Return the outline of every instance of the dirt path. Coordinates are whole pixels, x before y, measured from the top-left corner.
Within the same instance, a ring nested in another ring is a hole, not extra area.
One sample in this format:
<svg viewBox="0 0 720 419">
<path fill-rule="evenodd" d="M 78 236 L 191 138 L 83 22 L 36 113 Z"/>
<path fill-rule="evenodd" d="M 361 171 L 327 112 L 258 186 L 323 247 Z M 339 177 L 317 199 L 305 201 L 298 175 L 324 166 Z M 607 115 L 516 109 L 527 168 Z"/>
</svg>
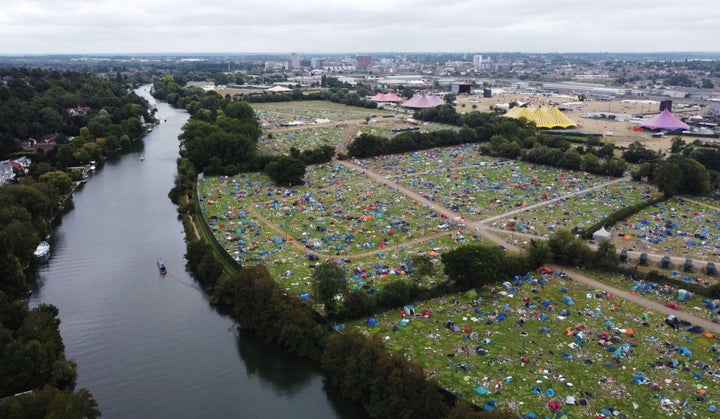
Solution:
<svg viewBox="0 0 720 419">
<path fill-rule="evenodd" d="M 613 184 L 630 180 L 630 177 L 623 177 L 611 181 L 602 183 L 582 190 L 562 195 L 552 199 L 546 200 L 536 204 L 521 207 L 504 213 L 499 215 L 486 218 L 481 221 L 483 223 L 488 223 L 500 219 L 507 218 L 513 215 L 527 211 L 550 204 L 565 199 L 603 188 Z"/>
<path fill-rule="evenodd" d="M 680 319 L 702 327 L 715 333 L 720 333 L 720 324 L 696 316 L 686 311 L 682 311 L 674 310 L 654 301 L 645 298 L 638 295 L 634 295 L 629 292 L 606 284 L 595 279 L 591 278 L 576 270 L 572 269 L 563 268 L 557 265 L 549 265 L 553 270 L 565 272 L 575 281 L 584 283 L 594 289 L 606 291 L 611 294 L 616 298 L 619 297 L 626 300 L 648 308 L 666 315 L 674 315 Z"/>
<path fill-rule="evenodd" d="M 354 139 L 358 132 L 360 127 L 360 121 L 352 121 L 347 124 L 344 132 L 342 140 L 336 145 L 336 152 L 335 159 L 339 158 L 340 155 L 346 154 L 349 143 Z"/>
<path fill-rule="evenodd" d="M 673 310 L 661 304 L 604 283 L 589 277 L 575 269 L 570 269 L 556 265 L 549 265 L 554 271 L 563 271 L 572 277 L 574 281 L 582 283 L 594 289 L 605 291 L 613 295 L 667 315 L 675 315 L 680 319 L 700 326 L 716 333 L 720 333 L 720 325 L 687 312 Z M 442 215 L 450 219 L 454 219 L 457 215 L 447 208 L 422 196 L 400 184 L 386 178 L 373 171 L 348 161 L 343 161 L 342 163 L 364 173 L 370 178 L 378 182 L 386 185 Z M 493 243 L 515 252 L 521 252 L 520 248 L 494 233 L 494 229 L 484 224 L 489 219 L 477 219 L 471 220 L 465 219 L 465 228 L 478 233 L 485 239 Z M 626 179 L 622 178 L 592 188 L 596 189 Z M 490 218 L 501 218 L 509 215 L 505 213 L 500 216 Z M 577 193 L 583 193 L 588 190 L 585 190 Z"/>
<path fill-rule="evenodd" d="M 720 207 L 714 206 L 708 203 L 702 202 L 692 198 L 692 197 L 691 197 L 683 195 L 679 196 L 676 196 L 689 202 L 692 202 L 696 204 L 705 206 L 711 208 L 715 210 L 720 211 Z"/>
<path fill-rule="evenodd" d="M 459 220 L 458 215 L 442 205 L 425 197 L 394 180 L 388 179 L 372 170 L 361 166 L 349 160 L 338 160 L 338 156 L 346 153 L 347 147 L 359 130 L 360 121 L 347 123 L 341 142 L 336 145 L 336 155 L 332 162 L 342 164 L 353 169 L 378 183 L 383 184 L 430 209 L 450 220 Z M 715 333 L 720 333 L 720 325 L 694 315 L 688 312 L 674 310 L 656 302 L 604 283 L 590 277 L 575 269 L 570 269 L 556 265 L 549 265 L 553 270 L 564 272 L 571 276 L 573 281 L 580 282 L 593 289 L 605 291 L 612 295 L 667 315 L 674 315 L 680 319 L 700 326 Z M 480 219 L 473 216 L 467 216 L 462 220 L 467 231 L 477 233 L 486 240 L 515 252 L 521 252 L 520 248 L 498 234 L 525 236 L 543 239 L 543 237 L 510 232 L 490 227 L 487 223 L 551 203 L 555 201 L 605 187 L 615 183 L 627 181 L 629 178 L 620 178 L 608 182 L 536 204 L 512 210 L 499 215 Z M 419 237 L 403 243 L 351 256 L 361 258 L 371 256 L 381 252 L 390 252 L 403 246 L 407 246 L 452 233 L 443 232 L 432 235 Z M 287 237 L 287 232 L 258 213 L 252 208 L 247 209 L 254 217 L 280 235 Z M 291 245 L 299 251 L 305 254 L 312 253 L 323 259 L 334 257 L 309 250 L 297 240 L 292 240 Z"/>
</svg>

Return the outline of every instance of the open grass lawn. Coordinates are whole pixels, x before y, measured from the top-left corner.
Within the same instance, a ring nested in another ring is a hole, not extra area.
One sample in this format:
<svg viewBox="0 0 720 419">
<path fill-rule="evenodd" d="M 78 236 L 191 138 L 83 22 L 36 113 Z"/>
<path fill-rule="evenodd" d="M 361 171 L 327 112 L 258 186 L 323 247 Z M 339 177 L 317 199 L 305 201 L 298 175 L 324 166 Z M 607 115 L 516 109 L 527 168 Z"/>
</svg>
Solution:
<svg viewBox="0 0 720 419">
<path fill-rule="evenodd" d="M 380 136 L 387 138 L 391 138 L 404 131 L 430 132 L 440 130 L 457 130 L 457 127 L 453 126 L 434 123 L 408 122 L 404 116 L 399 118 L 374 118 L 368 121 L 368 124 L 360 126 L 360 132 Z"/>
<path fill-rule="evenodd" d="M 562 199 L 515 215 L 499 222 L 493 223 L 493 226 L 503 228 L 509 231 L 533 234 L 547 237 L 559 228 L 573 228 L 578 227 L 587 228 L 599 220 L 624 207 L 636 204 L 644 200 L 651 200 L 654 196 L 654 188 L 638 182 L 628 181 L 607 186 L 601 189 Z"/>
<path fill-rule="evenodd" d="M 370 183 L 366 178 L 341 165 L 319 165 L 310 168 L 306 177 L 308 185 L 291 189 L 277 188 L 262 174 L 245 174 L 232 177 L 205 177 L 199 183 L 198 193 L 203 211 L 217 239 L 236 260 L 243 264 L 265 263 L 270 271 L 285 287 L 298 293 L 308 290 L 312 266 L 318 262 L 307 257 L 311 250 L 323 259 L 330 258 L 345 266 L 352 286 L 371 286 L 381 288 L 383 284 L 406 271 L 409 257 L 415 254 L 437 254 L 480 239 L 467 233 L 451 228 L 451 223 L 423 206 L 388 188 Z M 353 278 L 352 271 L 361 270 L 364 275 Z M 302 251 L 292 245 L 301 244 Z"/>
<path fill-rule="evenodd" d="M 684 310 L 690 312 L 694 315 L 711 320 L 720 318 L 717 313 L 718 311 L 718 302 L 706 298 L 701 296 L 696 296 L 684 289 L 683 283 L 698 283 L 699 277 L 685 274 L 673 285 L 655 283 L 638 279 L 627 275 L 610 275 L 599 273 L 594 273 L 593 275 L 604 282 L 618 288 L 626 290 L 641 295 L 646 298 L 664 304 L 671 302 L 675 303 Z"/>
<path fill-rule="evenodd" d="M 375 315 L 375 327 L 364 319 L 344 326 L 380 336 L 389 348 L 422 365 L 442 386 L 481 406 L 496 405 L 519 413 L 554 416 L 547 404 L 556 400 L 570 417 L 622 414 L 632 417 L 710 416 L 709 408 L 720 403 L 720 343 L 713 337 L 666 325 L 665 317 L 569 280 L 532 274 L 477 293 L 471 292 L 413 304 L 414 314 L 401 314 L 396 310 Z M 378 288 L 405 275 L 411 255 L 429 254 L 440 272 L 439 254 L 481 239 L 389 187 L 372 181 L 362 172 L 339 163 L 309 166 L 303 187 L 277 188 L 262 174 L 243 174 L 232 177 L 206 177 L 199 182 L 198 193 L 202 210 L 218 241 L 238 262 L 247 265 L 263 262 L 281 285 L 294 294 L 312 291 L 312 269 L 318 262 L 328 258 L 343 267 L 352 290 Z M 358 163 L 458 212 L 482 219 L 549 200 L 607 182 L 607 178 L 519 162 L 504 162 L 481 156 L 474 144 L 362 160 Z M 616 246 L 690 257 L 716 256 L 709 242 L 719 238 L 720 216 L 712 202 L 676 200 L 654 206 L 612 229 Z M 559 226 L 588 225 L 618 208 L 648 199 L 655 192 L 641 183 L 622 182 L 492 221 L 510 234 L 519 231 L 545 236 Z M 339 123 L 382 113 L 323 102 L 292 102 L 253 105 L 259 115 L 269 124 L 326 119 Z M 325 141 L 335 144 L 342 135 L 341 127 L 316 127 L 277 133 L 263 145 L 273 152 L 284 152 L 283 147 L 309 148 Z M 714 314 L 699 297 L 682 302 L 677 294 L 683 282 L 669 292 L 619 276 L 601 279 L 663 303 L 671 299 L 696 314 L 709 318 Z M 427 282 L 445 280 L 441 272 Z M 393 126 L 382 122 L 375 129 Z"/>
<path fill-rule="evenodd" d="M 557 400 L 571 417 L 593 417 L 604 409 L 615 410 L 630 417 L 689 416 L 706 416 L 710 405 L 720 403 L 720 378 L 713 372 L 718 368 L 717 339 L 664 325 L 665 318 L 641 307 L 557 277 L 549 277 L 543 285 L 533 287 L 530 276 L 478 294 L 469 293 L 414 304 L 415 315 L 401 315 L 397 310 L 375 315 L 376 326 L 368 326 L 367 318 L 348 326 L 382 337 L 387 347 L 417 362 L 444 387 L 481 406 L 494 402 L 519 414 L 553 415 L 547 403 Z M 703 401 L 697 400 L 701 392 L 707 393 Z"/>
<path fill-rule="evenodd" d="M 255 103 L 251 104 L 259 118 L 273 124 L 283 125 L 293 121 L 305 122 L 309 124 L 315 123 L 317 119 L 329 120 L 331 122 L 339 122 L 351 120 L 363 120 L 374 115 L 388 115 L 393 114 L 387 110 L 377 109 L 366 109 L 344 105 L 327 101 L 299 101 L 295 102 Z"/>
<path fill-rule="evenodd" d="M 278 154 L 289 154 L 291 148 L 295 148 L 301 151 L 315 148 L 326 145 L 334 147 L 342 140 L 345 129 L 343 126 L 324 126 L 322 127 L 310 127 L 303 129 L 274 132 L 271 136 L 265 135 L 260 140 L 260 145 L 259 149 L 261 153 Z"/>
<path fill-rule="evenodd" d="M 604 177 L 523 162 L 501 161 L 480 155 L 476 144 L 468 144 L 460 146 L 440 148 L 363 160 L 362 164 L 388 178 L 393 179 L 428 198 L 438 202 L 462 215 L 473 215 L 482 218 L 501 214 L 508 211 L 574 193 L 610 180 Z M 639 202 L 647 188 L 628 182 L 619 189 L 614 188 L 592 192 L 568 200 L 580 203 L 580 209 L 573 211 L 567 210 L 568 206 L 555 204 L 563 208 L 559 217 L 546 217 L 543 212 L 543 220 L 537 220 L 539 226 L 543 223 L 556 223 L 561 220 L 572 226 L 582 224 L 596 215 L 608 213 L 619 206 Z M 588 209 L 583 212 L 583 206 Z"/>
<path fill-rule="evenodd" d="M 651 253 L 674 255 L 693 259 L 720 262 L 720 210 L 716 206 L 718 201 L 698 201 L 679 198 L 675 198 L 669 201 L 657 203 L 623 222 L 617 224 L 610 230 L 613 234 L 613 242 L 619 250 L 624 248 Z"/>
</svg>

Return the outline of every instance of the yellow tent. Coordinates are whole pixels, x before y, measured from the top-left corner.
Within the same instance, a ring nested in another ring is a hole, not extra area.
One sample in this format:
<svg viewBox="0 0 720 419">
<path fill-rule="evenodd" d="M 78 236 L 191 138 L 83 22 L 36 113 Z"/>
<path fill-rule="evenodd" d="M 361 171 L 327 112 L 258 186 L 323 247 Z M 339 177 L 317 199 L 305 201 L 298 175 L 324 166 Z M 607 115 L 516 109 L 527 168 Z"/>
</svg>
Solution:
<svg viewBox="0 0 720 419">
<path fill-rule="evenodd" d="M 524 118 L 535 123 L 538 128 L 572 128 L 577 127 L 577 124 L 571 120 L 554 107 L 544 107 L 540 106 L 532 110 L 526 107 L 515 107 L 509 110 L 504 116 L 515 118 Z"/>
</svg>

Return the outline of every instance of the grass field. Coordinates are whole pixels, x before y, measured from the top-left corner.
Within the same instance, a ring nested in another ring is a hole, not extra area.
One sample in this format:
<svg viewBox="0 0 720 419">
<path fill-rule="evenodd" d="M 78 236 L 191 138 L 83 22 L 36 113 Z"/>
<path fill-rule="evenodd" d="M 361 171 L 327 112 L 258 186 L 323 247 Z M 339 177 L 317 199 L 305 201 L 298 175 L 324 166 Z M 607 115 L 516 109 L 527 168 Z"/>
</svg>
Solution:
<svg viewBox="0 0 720 419">
<path fill-rule="evenodd" d="M 687 258 L 720 262 L 720 208 L 716 207 L 717 202 L 698 201 L 681 198 L 675 198 L 668 201 L 658 203 L 646 209 L 625 221 L 617 224 L 611 230 L 614 234 L 612 239 L 616 247 L 653 253 L 683 256 Z"/>
<path fill-rule="evenodd" d="M 476 293 L 471 292 L 413 304 L 414 314 L 399 314 L 400 309 L 373 315 L 377 324 L 369 327 L 367 318 L 344 326 L 382 337 L 388 348 L 418 363 L 444 387 L 481 406 L 492 405 L 513 410 L 521 416 L 531 412 L 552 417 L 548 403 L 556 400 L 570 417 L 612 416 L 614 411 L 628 417 L 707 417 L 711 406 L 720 404 L 720 344 L 717 339 L 664 324 L 664 316 L 566 279 L 531 275 Z M 238 262 L 245 264 L 264 263 L 280 284 L 295 294 L 312 290 L 311 273 L 316 262 L 308 257 L 309 252 L 335 261 L 345 269 L 351 289 L 378 288 L 403 275 L 410 256 L 420 253 L 431 255 L 440 271 L 439 254 L 481 239 L 389 187 L 372 181 L 365 174 L 338 163 L 308 167 L 305 186 L 278 189 L 263 174 L 244 174 L 231 177 L 207 177 L 198 182 L 201 206 L 215 237 Z M 373 170 L 463 214 L 481 219 L 603 184 L 610 179 L 520 162 L 502 162 L 479 155 L 476 144 L 362 160 L 363 170 Z M 618 208 L 648 199 L 655 191 L 641 183 L 621 182 L 497 220 L 496 227 L 539 235 L 549 234 L 558 226 L 588 225 Z M 684 200 L 657 205 L 614 228 L 614 241 L 627 245 L 636 234 L 651 234 L 669 220 L 677 223 L 676 231 L 704 231 L 713 237 L 720 222 L 714 203 Z M 257 105 L 258 112 L 270 125 L 300 117 L 310 121 L 324 117 L 338 123 L 367 116 L 363 109 L 344 109 L 321 101 Z M 602 279 L 620 288 L 633 290 L 659 302 L 676 301 L 684 308 L 709 319 L 713 315 L 700 298 L 679 302 L 676 288 L 669 292 L 619 276 Z M 320 141 L 336 141 L 339 128 L 314 127 L 297 131 L 275 131 L 264 146 L 278 153 L 290 142 L 304 148 Z M 666 236 L 652 246 L 662 252 L 666 243 L 684 236 Z M 670 244 L 668 253 L 685 255 L 681 244 Z M 440 272 L 431 281 L 445 280 Z M 631 233 L 630 241 L 618 233 Z"/>
<path fill-rule="evenodd" d="M 415 315 L 402 314 L 398 311 L 379 313 L 372 318 L 378 323 L 370 327 L 366 318 L 348 326 L 382 338 L 387 347 L 424 366 L 426 373 L 437 379 L 442 386 L 482 407 L 490 402 L 522 414 L 554 415 L 547 403 L 557 400 L 569 417 L 593 417 L 606 409 L 632 417 L 687 416 L 705 416 L 709 406 L 720 402 L 718 378 L 714 373 L 718 348 L 717 339 L 664 325 L 664 317 L 637 306 L 567 280 L 549 276 L 542 285 L 533 286 L 532 280 L 543 280 L 539 275 L 516 279 L 490 290 L 421 302 L 414 305 Z M 707 394 L 701 402 L 698 398 L 701 393 Z"/>
<path fill-rule="evenodd" d="M 326 119 L 332 122 L 337 122 L 353 120 L 362 120 L 369 118 L 373 115 L 391 115 L 390 111 L 379 109 L 366 109 L 344 105 L 326 101 L 304 101 L 300 102 L 289 102 L 255 103 L 251 105 L 260 119 L 269 123 L 277 125 L 283 125 L 295 121 L 307 123 L 314 123 L 319 119 Z"/>
</svg>

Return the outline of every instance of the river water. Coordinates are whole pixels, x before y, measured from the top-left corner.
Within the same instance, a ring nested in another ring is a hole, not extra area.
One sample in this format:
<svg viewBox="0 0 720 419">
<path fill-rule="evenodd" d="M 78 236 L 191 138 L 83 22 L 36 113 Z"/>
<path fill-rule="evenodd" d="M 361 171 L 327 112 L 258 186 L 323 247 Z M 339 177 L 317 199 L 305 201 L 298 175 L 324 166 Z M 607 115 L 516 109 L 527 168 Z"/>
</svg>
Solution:
<svg viewBox="0 0 720 419">
<path fill-rule="evenodd" d="M 148 85 L 136 91 L 148 99 L 162 122 L 127 154 L 110 160 L 74 196 L 74 209 L 65 214 L 53 232 L 51 258 L 38 270 L 30 305 L 53 304 L 60 309 L 61 329 L 67 356 L 78 363 L 78 388 L 86 386 L 93 394 L 105 418 L 362 418 L 357 408 L 329 394 L 315 365 L 266 346 L 252 334 L 237 331 L 235 321 L 216 312 L 185 268 L 183 227 L 167 194 L 173 184 L 178 154 L 178 134 L 189 115 L 150 98 Z M 157 257 L 163 257 L 168 268 L 167 276 L 160 276 L 156 263 Z"/>
</svg>

